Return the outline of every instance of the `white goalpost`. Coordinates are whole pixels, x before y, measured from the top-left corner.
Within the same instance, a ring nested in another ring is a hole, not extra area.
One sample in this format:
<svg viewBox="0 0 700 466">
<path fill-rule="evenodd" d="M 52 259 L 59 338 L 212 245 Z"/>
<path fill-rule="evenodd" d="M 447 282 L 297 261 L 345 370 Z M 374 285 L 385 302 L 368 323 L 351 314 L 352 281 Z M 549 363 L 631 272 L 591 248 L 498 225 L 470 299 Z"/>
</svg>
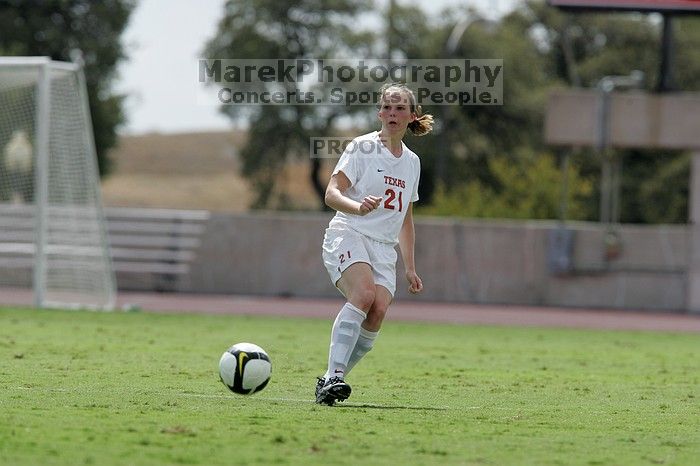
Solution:
<svg viewBox="0 0 700 466">
<path fill-rule="evenodd" d="M 0 57 L 0 286 L 32 288 L 35 307 L 112 309 L 115 303 L 116 289 L 101 199 L 99 176 L 84 76 L 80 65 L 54 61 L 44 57 Z"/>
</svg>

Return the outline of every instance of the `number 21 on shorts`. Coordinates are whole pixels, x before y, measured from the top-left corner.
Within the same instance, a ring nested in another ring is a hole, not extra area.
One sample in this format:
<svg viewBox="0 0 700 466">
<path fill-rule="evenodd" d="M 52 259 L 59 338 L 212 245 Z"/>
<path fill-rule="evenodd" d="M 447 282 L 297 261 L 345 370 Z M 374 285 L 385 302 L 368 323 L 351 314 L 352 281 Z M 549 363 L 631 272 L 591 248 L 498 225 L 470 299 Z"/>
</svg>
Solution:
<svg viewBox="0 0 700 466">
<path fill-rule="evenodd" d="M 351 252 L 348 250 L 347 252 L 339 255 L 339 260 L 340 264 L 342 264 L 344 263 L 346 259 L 351 259 Z"/>
</svg>

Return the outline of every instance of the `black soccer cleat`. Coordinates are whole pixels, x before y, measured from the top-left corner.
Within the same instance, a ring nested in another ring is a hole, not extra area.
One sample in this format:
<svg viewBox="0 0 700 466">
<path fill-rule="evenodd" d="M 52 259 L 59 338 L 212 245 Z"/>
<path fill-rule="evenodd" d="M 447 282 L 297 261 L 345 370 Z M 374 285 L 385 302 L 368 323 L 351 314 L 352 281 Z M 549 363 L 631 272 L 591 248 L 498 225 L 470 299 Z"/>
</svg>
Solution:
<svg viewBox="0 0 700 466">
<path fill-rule="evenodd" d="M 325 392 L 322 393 L 321 389 L 322 390 L 325 384 L 325 378 L 321 377 L 317 377 L 317 382 L 315 390 L 316 403 L 320 404 L 324 404 L 325 402 Z"/>
<path fill-rule="evenodd" d="M 344 401 L 351 395 L 351 387 L 341 377 L 333 377 L 326 380 L 323 378 L 318 378 L 316 389 L 316 403 L 331 406 L 337 401 L 340 402 Z"/>
</svg>

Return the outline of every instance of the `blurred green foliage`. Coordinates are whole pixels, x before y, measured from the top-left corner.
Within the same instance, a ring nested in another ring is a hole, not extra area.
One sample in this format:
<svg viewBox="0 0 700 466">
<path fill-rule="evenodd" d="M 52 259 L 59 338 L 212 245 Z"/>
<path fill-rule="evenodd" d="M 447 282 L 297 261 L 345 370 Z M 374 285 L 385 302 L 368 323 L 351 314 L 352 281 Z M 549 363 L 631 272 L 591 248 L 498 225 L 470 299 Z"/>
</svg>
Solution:
<svg viewBox="0 0 700 466">
<path fill-rule="evenodd" d="M 586 212 L 586 200 L 591 194 L 594 188 L 591 180 L 583 178 L 572 164 L 563 172 L 557 164 L 555 157 L 548 153 L 527 153 L 527 149 L 523 153 L 517 154 L 517 161 L 512 157 L 497 155 L 488 158 L 487 167 L 494 181 L 489 184 L 476 179 L 472 179 L 447 191 L 444 185 L 439 185 L 431 204 L 424 207 L 419 203 L 417 213 L 429 215 L 496 218 L 547 219 L 557 218 L 560 214 L 562 195 L 563 176 L 566 176 L 567 193 L 566 198 L 568 215 L 572 218 L 582 218 Z"/>
</svg>

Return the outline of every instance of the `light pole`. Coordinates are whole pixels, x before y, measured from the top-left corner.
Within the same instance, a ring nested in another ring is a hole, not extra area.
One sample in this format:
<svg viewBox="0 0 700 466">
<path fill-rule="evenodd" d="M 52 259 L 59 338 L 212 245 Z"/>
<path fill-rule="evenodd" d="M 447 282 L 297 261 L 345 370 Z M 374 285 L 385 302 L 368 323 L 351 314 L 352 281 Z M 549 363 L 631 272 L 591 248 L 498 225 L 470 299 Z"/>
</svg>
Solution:
<svg viewBox="0 0 700 466">
<path fill-rule="evenodd" d="M 619 237 L 614 226 L 620 222 L 620 182 L 622 167 L 620 156 L 610 150 L 610 134 L 611 94 L 614 90 L 633 89 L 642 89 L 646 75 L 641 71 L 635 70 L 628 76 L 606 76 L 601 79 L 596 86 L 599 92 L 598 121 L 597 131 L 598 135 L 597 150 L 601 157 L 601 177 L 600 222 L 606 224 L 605 245 L 605 256 L 606 260 L 614 259 L 620 253 L 620 246 Z"/>
</svg>

